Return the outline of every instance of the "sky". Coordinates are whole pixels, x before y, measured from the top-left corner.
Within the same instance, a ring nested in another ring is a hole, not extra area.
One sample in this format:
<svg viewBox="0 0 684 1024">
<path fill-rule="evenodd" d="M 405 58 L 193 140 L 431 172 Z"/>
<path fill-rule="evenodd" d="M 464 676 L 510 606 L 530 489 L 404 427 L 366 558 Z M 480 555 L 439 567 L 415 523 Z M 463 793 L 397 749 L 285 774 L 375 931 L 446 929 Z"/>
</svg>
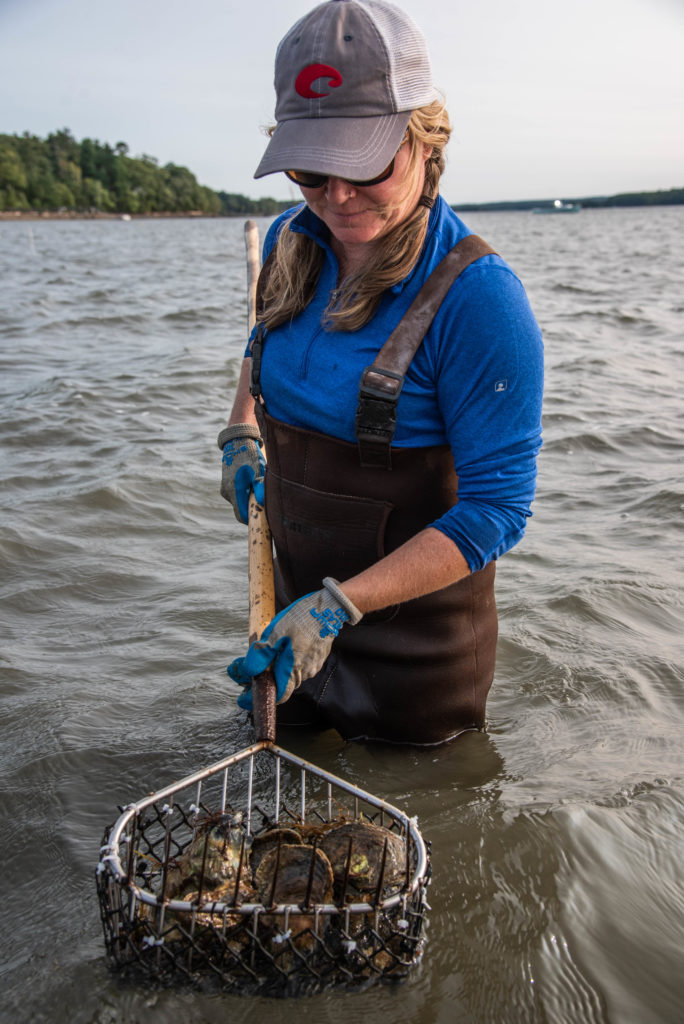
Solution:
<svg viewBox="0 0 684 1024">
<path fill-rule="evenodd" d="M 401 5 L 421 27 L 428 41 L 435 83 L 445 93 L 453 127 L 442 193 L 451 204 L 585 196 L 684 187 L 684 0 L 402 0 Z M 146 154 L 190 168 L 201 184 L 254 197 L 296 198 L 297 192 L 282 174 L 255 181 L 252 176 L 266 144 L 262 128 L 274 120 L 273 61 L 277 44 L 296 19 L 316 5 L 308 0 L 0 0 L 0 133 L 31 133 L 41 137 L 66 126 L 77 139 L 88 137 L 112 144 L 125 140 L 132 155 Z"/>
</svg>

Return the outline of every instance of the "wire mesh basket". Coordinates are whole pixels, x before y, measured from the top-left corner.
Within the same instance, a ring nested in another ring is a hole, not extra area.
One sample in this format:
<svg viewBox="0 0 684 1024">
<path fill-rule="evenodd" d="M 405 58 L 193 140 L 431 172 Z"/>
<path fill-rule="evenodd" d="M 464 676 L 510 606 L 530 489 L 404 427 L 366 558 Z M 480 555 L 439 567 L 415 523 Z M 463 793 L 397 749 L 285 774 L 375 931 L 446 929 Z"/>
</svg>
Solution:
<svg viewBox="0 0 684 1024">
<path fill-rule="evenodd" d="M 335 985 L 354 987 L 380 980 L 404 978 L 423 953 L 431 861 L 416 821 L 391 805 L 271 743 L 261 742 L 127 807 L 105 834 L 96 876 L 106 949 L 112 965 L 126 975 L 159 985 L 183 983 L 260 994 L 302 994 Z"/>
</svg>

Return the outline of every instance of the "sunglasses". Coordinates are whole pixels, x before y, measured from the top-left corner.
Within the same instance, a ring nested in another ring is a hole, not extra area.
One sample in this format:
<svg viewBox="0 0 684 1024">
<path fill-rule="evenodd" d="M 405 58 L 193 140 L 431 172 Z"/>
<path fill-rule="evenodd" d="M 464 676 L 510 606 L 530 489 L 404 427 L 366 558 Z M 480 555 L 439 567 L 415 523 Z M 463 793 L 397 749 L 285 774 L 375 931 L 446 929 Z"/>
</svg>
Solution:
<svg viewBox="0 0 684 1024">
<path fill-rule="evenodd" d="M 288 170 L 284 172 L 289 179 L 301 187 L 315 189 L 323 187 L 328 181 L 331 176 L 296 170 Z M 389 165 L 376 177 L 366 180 L 340 179 L 356 188 L 371 187 L 383 182 L 391 177 L 394 171 L 395 158 L 393 158 Z"/>
</svg>

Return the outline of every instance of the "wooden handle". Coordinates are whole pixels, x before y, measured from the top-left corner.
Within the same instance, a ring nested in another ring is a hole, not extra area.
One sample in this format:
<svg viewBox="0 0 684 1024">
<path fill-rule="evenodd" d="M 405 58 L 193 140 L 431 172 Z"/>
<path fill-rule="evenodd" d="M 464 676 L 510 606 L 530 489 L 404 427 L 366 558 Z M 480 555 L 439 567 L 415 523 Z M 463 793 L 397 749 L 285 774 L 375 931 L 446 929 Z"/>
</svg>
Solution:
<svg viewBox="0 0 684 1024">
<path fill-rule="evenodd" d="M 275 598 L 271 536 L 264 510 L 252 492 L 250 496 L 248 517 L 249 545 L 248 572 L 249 576 L 249 644 L 258 638 L 275 614 Z M 253 712 L 257 741 L 276 742 L 276 685 L 272 671 L 268 670 L 253 680 L 252 692 L 253 702 Z M 247 220 L 244 227 L 247 262 L 248 318 L 249 332 L 253 329 L 256 319 L 256 289 L 260 266 L 258 229 L 253 220 Z"/>
<path fill-rule="evenodd" d="M 265 741 L 271 743 L 275 743 L 276 737 L 276 682 L 271 668 L 254 678 L 252 684 L 253 714 L 256 738 L 257 742 Z"/>
<path fill-rule="evenodd" d="M 250 496 L 248 525 L 249 533 L 249 556 L 248 561 L 249 583 L 249 644 L 259 638 L 263 630 L 275 615 L 275 599 L 271 536 L 264 510 L 252 492 Z"/>
<path fill-rule="evenodd" d="M 256 289 L 260 268 L 259 245 L 259 235 L 257 226 L 253 220 L 247 220 L 244 226 L 245 242 L 247 261 L 248 320 L 250 334 L 256 322 Z"/>
<path fill-rule="evenodd" d="M 275 598 L 271 536 L 264 511 L 252 493 L 249 504 L 249 644 L 260 637 L 262 631 L 275 615 Z M 270 669 L 253 680 L 252 690 L 254 719 L 257 741 L 266 740 L 275 743 L 276 725 L 276 685 L 273 673 Z"/>
</svg>

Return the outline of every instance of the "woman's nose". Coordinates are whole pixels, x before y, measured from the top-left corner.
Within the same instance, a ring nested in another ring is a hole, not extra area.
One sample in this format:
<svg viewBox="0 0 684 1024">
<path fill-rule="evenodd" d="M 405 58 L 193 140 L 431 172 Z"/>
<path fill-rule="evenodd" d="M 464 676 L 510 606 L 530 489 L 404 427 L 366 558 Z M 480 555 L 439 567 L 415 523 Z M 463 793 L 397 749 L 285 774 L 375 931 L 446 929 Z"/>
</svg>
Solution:
<svg viewBox="0 0 684 1024">
<path fill-rule="evenodd" d="M 333 202 L 339 204 L 343 203 L 355 193 L 355 189 L 349 182 L 337 177 L 329 177 L 326 187 L 326 194 L 328 199 Z"/>
</svg>

